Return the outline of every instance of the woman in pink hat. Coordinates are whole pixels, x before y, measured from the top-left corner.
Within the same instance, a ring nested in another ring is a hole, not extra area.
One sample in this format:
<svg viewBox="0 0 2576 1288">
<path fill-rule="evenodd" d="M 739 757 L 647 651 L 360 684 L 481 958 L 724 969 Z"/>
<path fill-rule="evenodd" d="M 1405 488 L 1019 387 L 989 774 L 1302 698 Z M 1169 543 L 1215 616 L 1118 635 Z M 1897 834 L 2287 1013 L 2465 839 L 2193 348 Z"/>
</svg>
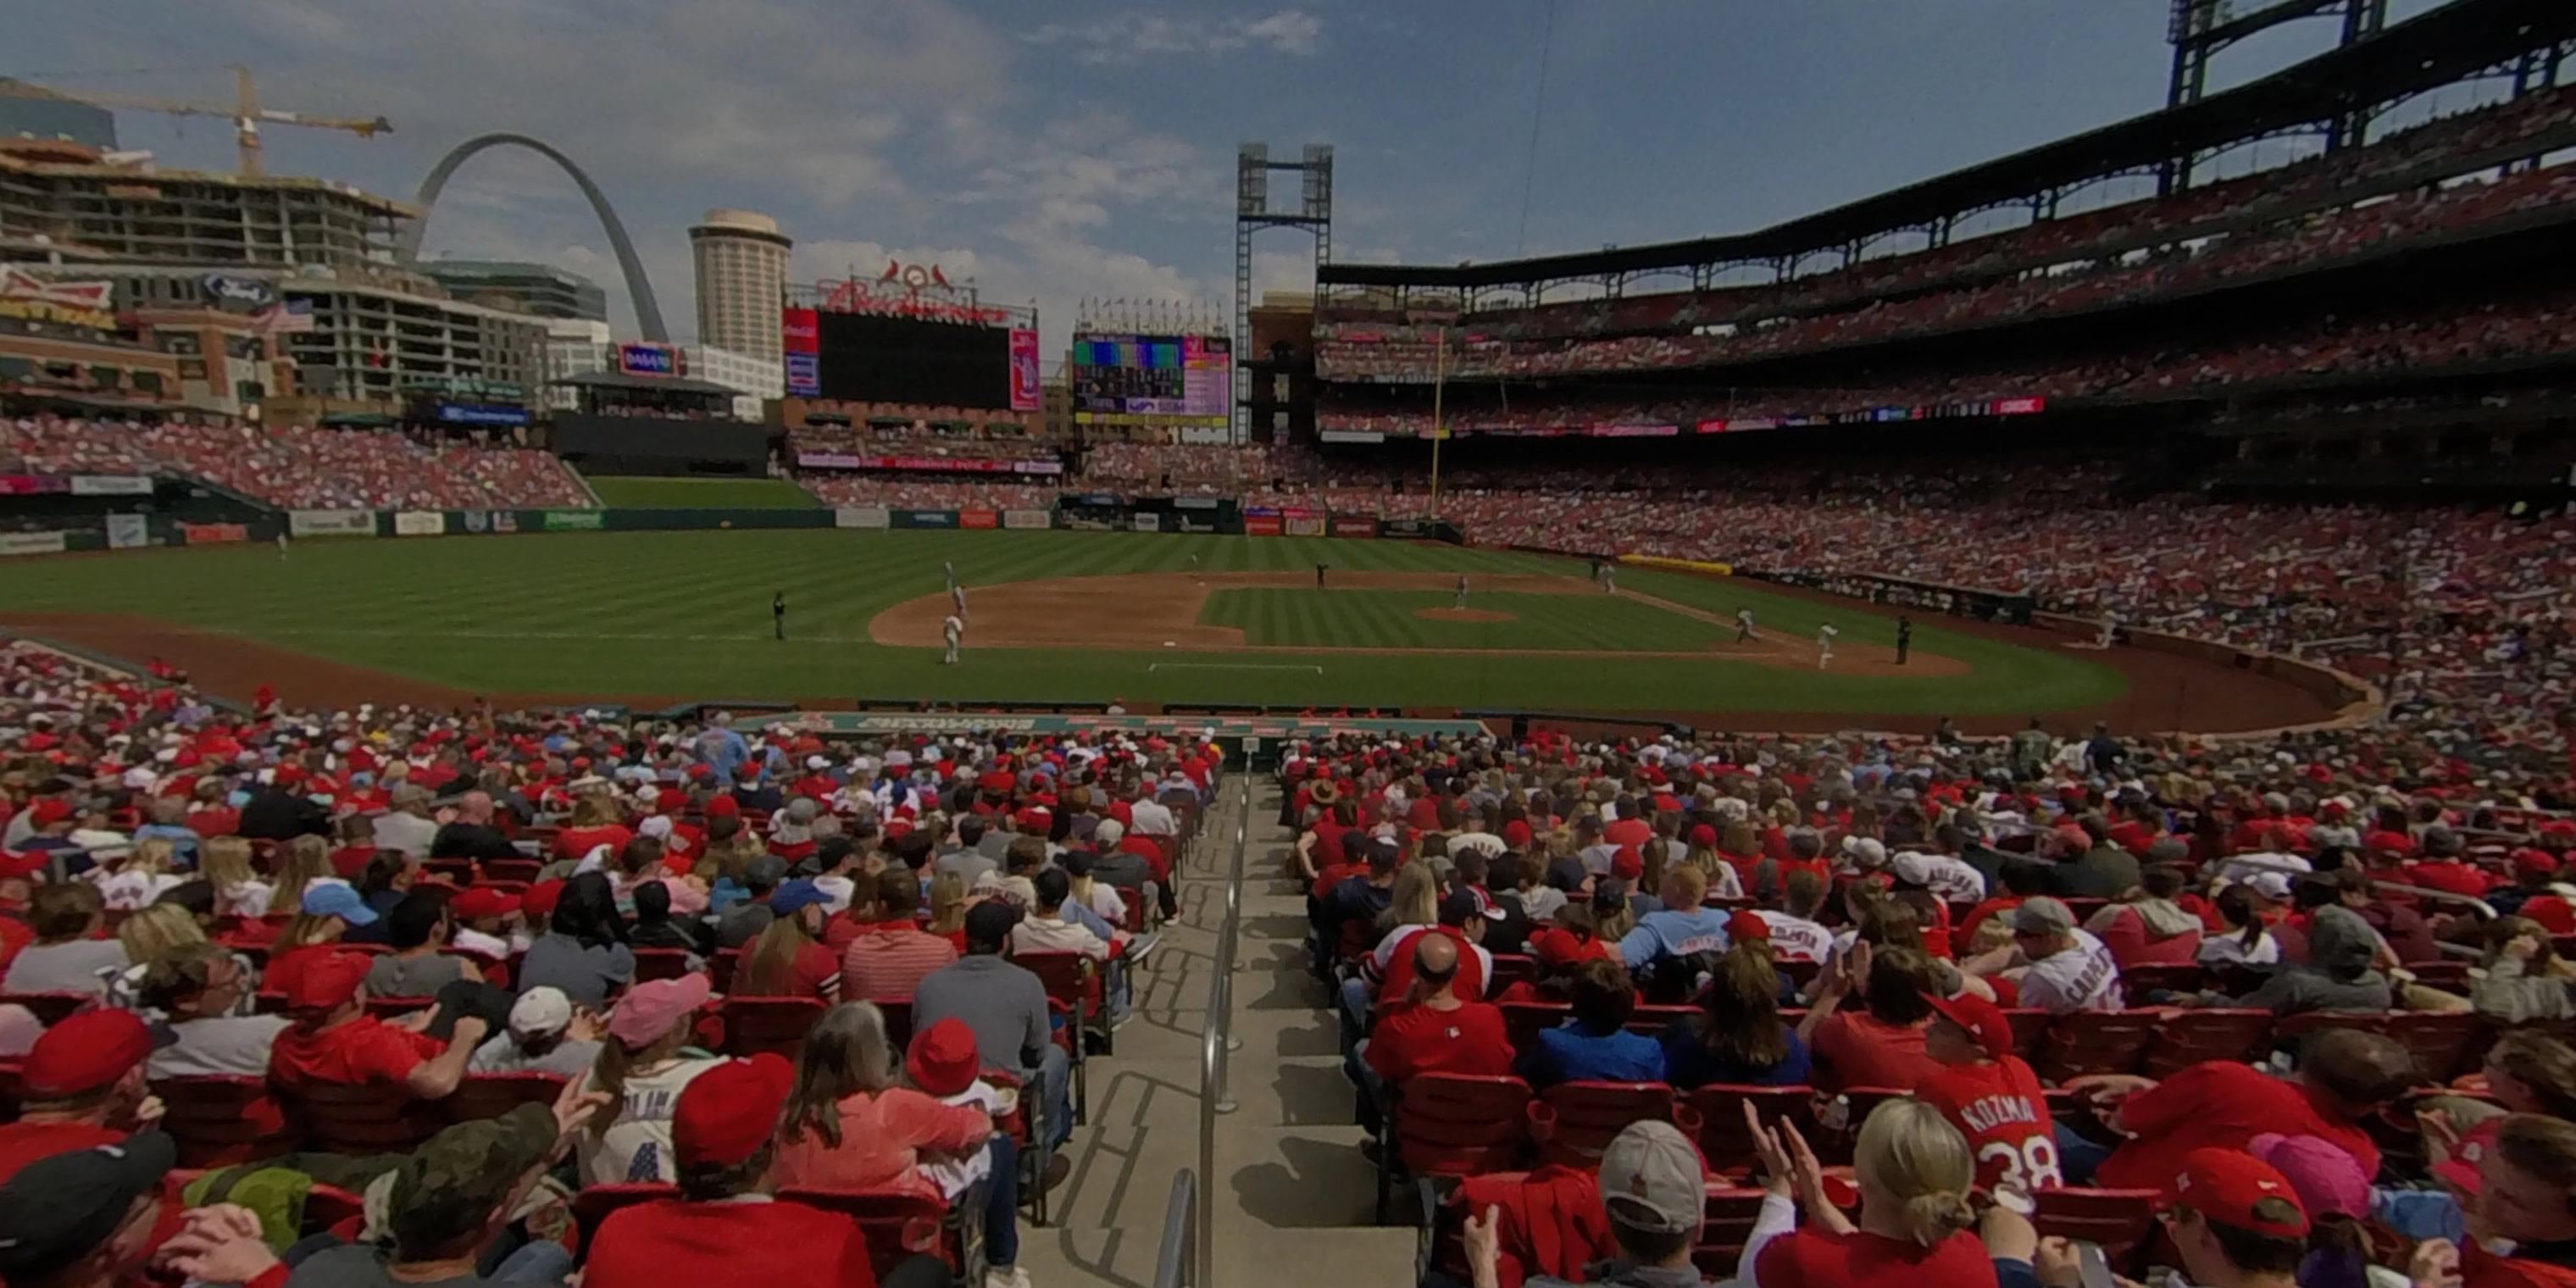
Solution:
<svg viewBox="0 0 2576 1288">
<path fill-rule="evenodd" d="M 594 1116 L 576 1147 L 584 1185 L 674 1181 L 671 1113 L 681 1091 L 695 1078 L 724 1060 L 691 1046 L 695 1018 L 712 994 L 708 975 L 693 973 L 635 985 L 618 1000 L 608 1021 L 608 1036 L 583 1090 L 607 1092 L 610 1103 Z"/>
</svg>

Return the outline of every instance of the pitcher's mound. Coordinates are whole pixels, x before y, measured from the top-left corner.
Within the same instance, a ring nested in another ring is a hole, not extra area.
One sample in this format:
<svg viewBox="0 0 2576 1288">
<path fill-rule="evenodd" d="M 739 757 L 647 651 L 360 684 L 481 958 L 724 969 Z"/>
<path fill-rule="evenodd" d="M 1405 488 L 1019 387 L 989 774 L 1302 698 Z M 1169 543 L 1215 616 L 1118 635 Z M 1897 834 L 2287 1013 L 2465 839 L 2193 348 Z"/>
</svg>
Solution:
<svg viewBox="0 0 2576 1288">
<path fill-rule="evenodd" d="M 1491 623 L 1515 620 L 1514 614 L 1499 611 L 1469 608 L 1429 608 L 1417 610 L 1413 615 L 1421 619 L 1450 622 Z"/>
</svg>

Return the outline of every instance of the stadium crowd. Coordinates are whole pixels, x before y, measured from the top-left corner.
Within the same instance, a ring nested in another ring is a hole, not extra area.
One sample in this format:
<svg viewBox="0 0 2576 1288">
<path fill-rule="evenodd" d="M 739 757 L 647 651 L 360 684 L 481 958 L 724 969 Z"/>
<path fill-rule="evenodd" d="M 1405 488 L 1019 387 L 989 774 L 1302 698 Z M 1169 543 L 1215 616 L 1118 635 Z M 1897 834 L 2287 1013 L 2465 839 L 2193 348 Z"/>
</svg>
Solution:
<svg viewBox="0 0 2576 1288">
<path fill-rule="evenodd" d="M 2526 1285 L 2561 1281 L 2546 1242 L 2564 1228 L 2576 1166 L 2576 1051 L 2562 1041 L 2572 973 L 2555 955 L 2576 927 L 2562 873 L 2576 840 L 2570 805 L 2563 765 L 2544 781 L 2329 735 L 2235 748 L 2125 740 L 2102 728 L 2056 738 L 2035 726 L 2006 740 L 1901 742 L 1723 737 L 1582 744 L 1559 735 L 1435 744 L 1357 736 L 1297 746 L 1283 767 L 1291 879 L 1307 891 L 1312 969 L 1333 986 L 1357 1114 L 1381 1173 L 1381 1218 L 1411 1180 L 1440 1181 L 1425 1245 L 1438 1283 L 1864 1283 L 1897 1272 L 1948 1284 L 2078 1285 L 2084 1239 L 2124 1275 L 2178 1263 L 2193 1283 Z"/>
<path fill-rule="evenodd" d="M 1862 344 L 1901 334 L 1924 334 L 2132 303 L 2207 285 L 2219 279 L 2241 280 L 2292 264 L 2303 271 L 2381 251 L 2389 245 L 2477 227 L 2576 200 L 2576 167 L 2564 165 L 2397 196 L 2199 241 L 2140 259 L 2125 257 L 2064 272 L 2042 273 L 1991 284 L 1906 298 L 1878 299 L 1847 311 L 1716 325 L 1716 332 L 1643 334 L 1611 339 L 1519 342 L 1469 335 L 1442 359 L 1428 340 L 1371 344 L 1350 340 L 1318 341 L 1316 370 L 1326 379 L 1424 383 L 1444 373 L 1450 378 L 1533 377 L 1705 364 Z"/>
<path fill-rule="evenodd" d="M 921 737 L 832 743 L 791 725 L 396 708 L 240 714 L 31 645 L 0 645 L 0 1049 L 15 1113 L 0 1129 L 0 1272 L 14 1288 L 137 1283 L 147 1261 L 179 1279 L 216 1284 L 561 1283 L 576 1265 L 584 1285 L 779 1282 L 1026 1285 L 1016 1257 L 1022 1201 L 1041 1219 L 1086 1095 L 1082 1067 L 1113 1049 L 1130 985 L 1175 906 L 1172 872 L 1218 779 L 1214 749 L 1187 738 L 1092 736 L 1007 745 Z"/>
<path fill-rule="evenodd" d="M 1234 494 L 1246 485 L 1275 478 L 1271 449 L 1266 444 L 1231 445 L 1105 441 L 1092 444 L 1086 454 L 1082 476 L 1089 482 L 1138 491 L 1178 490 L 1203 494 Z"/>
<path fill-rule="evenodd" d="M 902 472 L 865 473 L 805 471 L 795 477 L 799 485 L 828 505 L 937 509 L 1048 509 L 1056 503 L 1062 488 L 1052 484 L 1036 484 Z"/>
<path fill-rule="evenodd" d="M 22 472 L 64 474 L 173 474 L 203 479 L 273 505 L 306 509 L 372 509 L 578 508 L 592 505 L 589 495 L 551 454 L 539 450 L 422 442 L 398 432 L 275 425 L 222 426 L 178 421 L 150 423 L 40 417 L 0 418 L 0 459 Z"/>
<path fill-rule="evenodd" d="M 2320 154 L 2234 179 L 2209 182 L 2167 197 L 2145 197 L 1905 253 L 1887 255 L 1777 283 L 1474 312 L 1460 327 L 1474 337 L 1496 340 L 1533 340 L 1736 323 L 1850 304 L 1939 284 L 2111 255 L 2160 242 L 2224 232 L 2230 228 L 2307 213 L 2323 205 L 2451 177 L 2471 158 L 2485 159 L 2524 140 L 2544 145 L 2576 126 L 2576 87 L 2561 87 L 2423 123 L 2379 138 L 2366 147 Z M 1428 333 L 1407 330 L 1403 313 L 1327 299 L 1319 335 L 1430 340 Z"/>
</svg>

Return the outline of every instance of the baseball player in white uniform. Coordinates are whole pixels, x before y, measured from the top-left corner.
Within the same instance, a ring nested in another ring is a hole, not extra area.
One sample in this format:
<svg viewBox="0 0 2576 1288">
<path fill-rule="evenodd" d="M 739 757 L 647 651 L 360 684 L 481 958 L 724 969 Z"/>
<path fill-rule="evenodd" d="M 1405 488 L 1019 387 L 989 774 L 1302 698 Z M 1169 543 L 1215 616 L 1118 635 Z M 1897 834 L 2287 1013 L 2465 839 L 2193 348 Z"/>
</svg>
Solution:
<svg viewBox="0 0 2576 1288">
<path fill-rule="evenodd" d="M 951 615 L 943 620 L 942 631 L 946 649 L 943 664 L 957 664 L 960 659 L 960 647 L 965 624 L 960 615 Z"/>
<path fill-rule="evenodd" d="M 275 543 L 281 563 L 288 559 L 290 542 L 288 531 L 282 528 L 275 537 Z"/>
<path fill-rule="evenodd" d="M 1455 609 L 1463 610 L 1468 607 L 1469 587 L 1469 578 L 1463 574 L 1458 577 L 1456 585 L 1453 605 Z"/>
<path fill-rule="evenodd" d="M 954 617 L 960 620 L 965 619 L 968 614 L 965 594 L 962 585 L 952 583 L 950 587 Z"/>
<path fill-rule="evenodd" d="M 2118 625 L 2117 615 L 2106 612 L 2101 621 L 2096 647 L 2106 650 L 2113 646 Z"/>
<path fill-rule="evenodd" d="M 1602 562 L 1599 580 L 1605 594 L 1616 594 L 1616 589 L 1615 579 L 1616 575 L 1616 563 L 1606 560 Z"/>
<path fill-rule="evenodd" d="M 1829 668 L 1833 655 L 1833 642 L 1839 632 L 1833 625 L 1826 624 L 1820 626 L 1817 638 L 1818 664 L 1820 670 Z"/>
<path fill-rule="evenodd" d="M 1735 642 L 1740 643 L 1749 642 L 1755 638 L 1755 617 L 1752 609 L 1744 606 L 1736 612 L 1735 617 L 1739 632 Z"/>
<path fill-rule="evenodd" d="M 943 570 L 945 585 L 953 594 L 958 588 L 958 583 L 955 575 L 952 561 L 943 561 Z"/>
</svg>

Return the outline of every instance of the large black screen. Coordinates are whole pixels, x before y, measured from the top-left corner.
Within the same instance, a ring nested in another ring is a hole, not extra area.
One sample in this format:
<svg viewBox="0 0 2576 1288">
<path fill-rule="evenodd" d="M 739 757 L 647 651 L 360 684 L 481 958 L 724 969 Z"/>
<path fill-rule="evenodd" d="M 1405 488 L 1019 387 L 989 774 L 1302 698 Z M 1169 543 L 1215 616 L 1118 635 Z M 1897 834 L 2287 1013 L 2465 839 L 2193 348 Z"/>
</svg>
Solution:
<svg viewBox="0 0 2576 1288">
<path fill-rule="evenodd" d="M 1008 329 L 828 311 L 818 314 L 819 376 L 822 397 L 842 401 L 916 403 L 976 409 L 1006 409 L 1011 406 L 1009 335 Z"/>
</svg>

